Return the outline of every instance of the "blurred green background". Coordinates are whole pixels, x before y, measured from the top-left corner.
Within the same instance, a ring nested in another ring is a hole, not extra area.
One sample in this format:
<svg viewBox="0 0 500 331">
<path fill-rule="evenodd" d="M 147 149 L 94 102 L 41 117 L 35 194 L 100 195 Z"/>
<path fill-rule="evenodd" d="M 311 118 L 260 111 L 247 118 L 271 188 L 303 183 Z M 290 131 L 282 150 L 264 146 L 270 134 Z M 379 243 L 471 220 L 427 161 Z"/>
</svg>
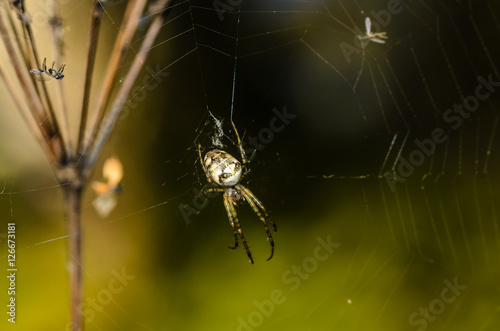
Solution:
<svg viewBox="0 0 500 331">
<path fill-rule="evenodd" d="M 475 92 L 479 76 L 499 81 L 500 5 L 493 1 L 401 1 L 402 10 L 375 30 L 388 32 L 387 44 L 370 43 L 363 52 L 356 46 L 354 29 L 365 30 L 364 19 L 396 5 L 396 1 L 242 1 L 239 5 L 218 13 L 209 1 L 180 1 L 167 12 L 167 21 L 145 66 L 166 73 L 154 89 L 141 89 L 150 74 L 147 70 L 139 77 L 130 101 L 138 104 L 123 115 L 94 172 L 93 180 L 102 181 L 102 164 L 107 157 L 118 157 L 124 166 L 123 191 L 118 196 L 118 205 L 107 218 L 99 218 L 92 205 L 93 192 L 87 188 L 82 212 L 85 228 L 86 330 L 498 330 L 500 319 L 499 151 L 500 141 L 497 124 L 500 91 L 494 91 L 455 131 L 443 119 L 444 112 Z M 66 266 L 67 255 L 61 191 L 41 151 L 23 122 L 3 88 L 0 118 L 0 264 L 7 270 L 6 223 L 17 222 L 17 320 L 15 326 L 0 318 L 1 330 L 66 330 L 69 317 L 69 294 Z M 233 119 L 245 143 L 252 135 L 266 141 L 249 164 L 250 175 L 242 181 L 264 204 L 277 224 L 275 256 L 267 262 L 271 249 L 260 221 L 246 203 L 238 207 L 238 216 L 256 264 L 250 264 L 242 247 L 232 251 L 233 237 L 221 196 L 209 199 L 201 210 L 193 199 L 206 182 L 196 147 L 199 142 L 207 152 L 216 131 L 209 111 L 223 122 L 225 150 L 239 158 L 230 121 L 235 55 L 236 69 Z M 89 4 L 65 0 L 61 10 L 66 31 L 65 79 L 48 83 L 51 94 L 57 92 L 51 84 L 65 83 L 73 124 L 79 120 L 89 23 Z M 434 128 L 442 128 L 449 138 L 392 192 L 383 174 L 392 168 L 399 155 L 407 160 L 416 147 L 414 140 L 429 138 Z M 127 1 L 108 4 L 102 26 L 92 99 L 98 92 Z M 52 58 L 45 1 L 28 2 L 43 57 Z M 275 116 L 284 109 L 295 118 L 271 138 L 265 135 Z M 129 58 L 117 76 L 124 77 L 145 32 L 142 28 L 130 46 Z M 8 303 L 6 277 L 0 281 L 1 302 Z M 199 211 L 183 218 L 187 204 Z M 341 49 L 355 49 L 347 58 Z M 9 61 L 2 47 L 0 60 Z M 334 243 L 327 250 L 322 242 Z"/>
</svg>

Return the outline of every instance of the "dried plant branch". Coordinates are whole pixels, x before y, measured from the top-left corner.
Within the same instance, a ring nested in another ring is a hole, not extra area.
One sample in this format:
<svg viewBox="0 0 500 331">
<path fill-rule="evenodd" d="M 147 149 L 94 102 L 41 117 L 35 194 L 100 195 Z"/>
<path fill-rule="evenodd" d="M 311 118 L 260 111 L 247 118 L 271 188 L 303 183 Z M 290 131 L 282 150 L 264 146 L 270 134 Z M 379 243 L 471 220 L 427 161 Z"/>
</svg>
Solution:
<svg viewBox="0 0 500 331">
<path fill-rule="evenodd" d="M 62 59 L 64 44 L 64 30 L 62 24 L 62 19 L 59 15 L 59 5 L 57 0 L 51 0 L 49 3 L 49 12 L 53 14 L 49 17 L 49 22 L 52 29 L 52 34 L 55 52 L 55 61 L 60 64 L 62 63 Z M 73 152 L 70 123 L 68 113 L 64 84 L 57 84 L 58 94 L 58 99 L 59 108 L 61 111 L 63 119 L 62 132 L 62 136 L 65 137 L 66 148 L 69 160 Z"/>
<path fill-rule="evenodd" d="M 0 76 L 4 81 L 9 92 L 12 97 L 21 116 L 32 133 L 47 156 L 49 161 L 53 162 L 57 159 L 53 150 L 49 148 L 46 140 L 50 138 L 46 135 L 44 130 L 39 123 L 38 125 L 33 115 L 29 110 L 24 102 L 25 100 L 21 95 L 18 90 L 13 84 L 12 79 L 10 79 L 4 66 L 4 62 L 0 62 Z M 18 48 L 24 56 L 20 56 L 20 60 L 23 60 L 28 70 L 29 66 L 29 62 L 26 56 L 27 51 L 26 44 L 21 43 L 21 39 L 7 8 L 5 8 L 5 15 L 9 23 L 11 31 Z M 36 85 L 34 85 L 37 95 L 39 96 L 38 90 L 36 89 Z"/>
<path fill-rule="evenodd" d="M 56 159 L 50 160 L 55 164 L 66 161 L 66 149 L 64 144 L 64 140 L 60 132 L 56 117 L 53 111 L 48 113 L 44 108 L 36 87 L 33 83 L 33 80 L 28 73 L 29 72 L 22 67 L 21 62 L 25 63 L 27 56 L 21 48 L 17 53 L 15 46 L 12 42 L 10 36 L 15 35 L 15 31 L 9 31 L 7 27 L 3 24 L 3 20 L 0 20 L 0 32 L 2 36 L 2 40 L 6 49 L 12 64 L 25 95 L 33 115 L 41 127 L 42 134 L 52 152 L 46 157 L 52 157 L 55 155 Z M 33 54 L 36 58 L 36 46 L 33 40 L 29 23 L 26 19 L 22 19 L 25 12 L 19 11 L 18 16 L 24 24 L 25 30 L 30 38 L 31 42 L 29 42 Z M 50 105 L 50 100 L 46 92 L 45 96 Z M 20 10 L 24 10 L 24 5 L 22 8 L 16 7 Z M 20 51 L 22 56 L 18 55 Z"/>
<path fill-rule="evenodd" d="M 14 22 L 8 10 L 6 15 L 8 19 L 9 23 L 19 49 L 23 55 L 21 60 L 24 61 L 27 72 L 28 71 L 36 66 L 32 60 L 31 56 L 28 56 L 29 52 L 27 42 L 26 44 L 27 36 L 24 27 L 23 19 L 27 18 L 22 18 L 21 11 L 13 6 L 15 12 L 17 9 L 17 16 L 21 23 L 19 32 L 17 26 Z M 41 95 L 38 86 L 35 82 L 34 78 L 32 78 L 32 83 L 39 98 L 41 99 Z M 20 37 L 20 34 L 22 34 L 23 38 Z"/>
<path fill-rule="evenodd" d="M 24 55 L 25 54 L 27 53 L 27 49 L 26 45 L 21 43 L 21 40 L 20 33 L 16 27 L 13 20 L 11 14 L 10 16 L 9 11 L 10 10 L 6 9 L 6 16 L 14 36 L 18 49 L 20 49 Z M 24 60 L 26 64 L 27 69 L 28 67 L 28 59 L 24 56 Z"/>
<path fill-rule="evenodd" d="M 44 81 L 41 81 L 41 83 L 43 94 L 42 94 L 47 105 L 47 109 L 46 111 L 47 117 L 53 127 L 52 126 L 52 131 L 59 135 L 60 130 L 57 118 L 55 115 L 51 100 L 48 94 L 48 92 Z M 38 56 L 38 51 L 35 40 L 34 41 L 33 35 L 30 24 L 30 21 L 24 18 L 24 20 L 20 15 L 20 19 L 23 24 L 27 39 L 27 43 L 31 46 L 30 48 L 32 52 L 33 57 L 37 66 L 39 66 L 41 62 Z M 24 5 L 21 14 L 22 15 L 26 13 Z"/>
<path fill-rule="evenodd" d="M 42 105 L 41 101 L 38 97 L 34 88 L 30 83 L 30 79 L 25 70 L 21 69 L 20 64 L 16 57 L 16 52 L 14 46 L 11 42 L 8 31 L 2 20 L 0 20 L 0 33 L 2 37 L 2 40 L 9 56 L 13 68 L 24 93 L 27 101 L 31 110 L 31 112 L 35 119 L 39 124 L 40 129 L 46 143 L 50 146 L 53 135 L 53 131 L 52 128 L 46 120 L 45 122 L 46 117 Z M 54 155 L 59 156 L 57 152 L 51 147 L 52 152 L 50 156 Z M 57 159 L 52 159 L 51 162 L 57 162 Z"/>
<path fill-rule="evenodd" d="M 87 65 L 83 97 L 79 132 L 78 141 L 77 152 L 81 154 L 84 152 L 83 147 L 85 139 L 86 126 L 88 117 L 88 113 L 90 94 L 90 89 L 94 70 L 95 58 L 98 42 L 98 35 L 101 21 L 104 9 L 103 5 L 99 0 L 95 0 L 93 6 L 91 18 L 89 46 L 87 60 Z"/>
<path fill-rule="evenodd" d="M 44 81 L 40 81 L 43 93 L 39 96 L 43 98 L 47 105 L 47 109 L 45 110 L 47 118 L 50 122 L 53 127 L 53 131 L 59 131 L 59 127 L 49 95 Z M 31 48 L 35 64 L 35 67 L 39 67 L 41 62 L 38 56 L 37 48 L 33 38 L 29 24 L 25 25 L 25 29 L 27 40 Z"/>
<path fill-rule="evenodd" d="M 113 129 L 126 101 L 129 94 L 138 75 L 144 64 L 145 59 L 149 53 L 164 21 L 163 15 L 157 15 L 149 27 L 140 49 L 133 62 L 111 107 L 110 113 L 103 124 L 98 134 L 90 151 L 89 156 L 85 164 L 84 170 L 87 177 L 90 169 L 92 169 L 94 165 Z M 163 5 L 161 10 L 158 10 L 159 13 L 168 6 L 170 0 L 160 0 L 154 4 L 158 9 L 158 2 Z"/>
<path fill-rule="evenodd" d="M 82 331 L 84 327 L 83 316 L 81 309 L 83 302 L 84 293 L 83 270 L 83 250 L 82 246 L 83 238 L 83 234 L 81 220 L 81 205 L 83 186 L 81 182 L 72 180 L 69 185 L 63 186 L 64 191 L 66 223 L 67 228 L 69 257 L 68 259 L 69 265 L 70 300 L 71 304 L 71 330 L 78 331 Z"/>
<path fill-rule="evenodd" d="M 96 112 L 91 125 L 92 131 L 90 137 L 86 138 L 83 144 L 85 152 L 90 146 L 91 140 L 97 133 L 103 118 L 115 76 L 118 67 L 127 53 L 131 40 L 137 29 L 138 23 L 147 0 L 133 0 L 128 4 L 120 31 L 112 53 L 111 59 L 109 63 L 108 68 L 101 91 L 102 91 L 98 99 L 96 106 Z"/>
<path fill-rule="evenodd" d="M 42 94 L 28 72 L 33 60 L 38 64 L 36 45 L 32 34 L 28 17 L 22 0 L 9 0 L 22 23 L 24 39 L 20 37 L 11 21 L 11 32 L 0 18 L 0 33 L 16 75 L 8 75 L 6 71 L 7 64 L 0 63 L 0 78 L 4 80 L 22 117 L 44 151 L 64 192 L 64 211 L 68 233 L 69 271 L 72 331 L 83 331 L 84 321 L 81 309 L 84 295 L 83 266 L 83 235 L 81 217 L 82 192 L 100 154 L 115 125 L 125 103 L 164 22 L 162 14 L 171 0 L 159 0 L 150 5 L 148 13 L 154 18 L 142 42 L 140 49 L 133 62 L 111 105 L 108 117 L 104 121 L 104 114 L 108 105 L 117 70 L 129 50 L 131 41 L 137 29 L 139 20 L 147 1 L 143 0 L 132 0 L 128 5 L 118 39 L 115 45 L 105 78 L 104 86 L 96 107 L 95 117 L 91 127 L 92 133 L 90 137 L 85 137 L 89 110 L 89 102 L 100 23 L 104 9 L 101 1 L 95 0 L 92 12 L 90 35 L 81 119 L 77 149 L 78 153 L 73 152 L 70 136 L 71 132 L 64 92 L 62 84 L 58 84 L 60 100 L 59 106 L 64 117 L 63 131 L 59 130 L 57 115 L 53 110 L 51 100 L 44 84 Z M 50 0 L 52 16 L 50 20 L 55 48 L 55 56 L 60 62 L 63 51 L 63 33 L 56 0 Z M 90 139 L 95 136 L 96 140 L 92 143 Z"/>
<path fill-rule="evenodd" d="M 49 96 L 45 83 L 45 81 L 41 81 L 42 91 L 43 89 L 43 95 L 48 107 L 47 114 L 48 112 L 48 118 L 53 126 L 52 130 L 53 134 L 51 141 L 56 143 L 57 147 L 59 145 L 62 147 L 61 154 L 59 158 L 59 162 L 64 163 L 68 162 L 67 145 L 65 144 L 63 135 L 61 134 L 61 130 L 55 113 L 52 104 L 51 99 Z M 25 23 L 25 27 L 33 53 L 35 61 L 38 65 L 40 62 L 38 56 L 37 48 L 31 29 L 29 22 Z"/>
<path fill-rule="evenodd" d="M 8 91 L 10 95 L 11 95 L 16 106 L 19 111 L 22 118 L 47 156 L 49 160 L 55 160 L 56 158 L 52 151 L 48 146 L 40 128 L 37 124 L 24 102 L 23 98 L 13 84 L 11 79 L 7 75 L 4 67 L 4 63 L 0 60 L 0 77 L 5 83 Z"/>
</svg>

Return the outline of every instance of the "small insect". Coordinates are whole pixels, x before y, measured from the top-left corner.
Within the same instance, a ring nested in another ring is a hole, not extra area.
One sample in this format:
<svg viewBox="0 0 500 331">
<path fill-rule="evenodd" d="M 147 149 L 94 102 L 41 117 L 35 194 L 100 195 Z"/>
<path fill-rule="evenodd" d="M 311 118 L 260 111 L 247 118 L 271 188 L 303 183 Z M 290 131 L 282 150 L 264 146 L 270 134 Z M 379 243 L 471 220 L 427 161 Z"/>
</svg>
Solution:
<svg viewBox="0 0 500 331">
<path fill-rule="evenodd" d="M 383 39 L 388 39 L 386 32 L 371 32 L 371 21 L 369 17 L 366 17 L 365 21 L 366 33 L 361 35 L 357 36 L 360 41 L 363 48 L 367 46 L 370 41 L 372 41 L 377 43 L 384 44 L 386 41 Z"/>
<path fill-rule="evenodd" d="M 108 158 L 103 165 L 103 178 L 107 180 L 107 182 L 102 182 L 96 181 L 92 183 L 92 188 L 96 196 L 92 203 L 100 217 L 104 218 L 108 216 L 111 211 L 117 206 L 117 193 L 122 191 L 121 181 L 123 177 L 123 168 L 121 162 L 116 158 Z"/>
<path fill-rule="evenodd" d="M 31 69 L 30 72 L 35 78 L 36 79 L 40 81 L 44 81 L 49 80 L 54 78 L 58 80 L 62 79 L 65 76 L 61 73 L 64 71 L 65 65 L 65 64 L 61 65 L 61 66 L 58 71 L 54 69 L 55 61 L 53 61 L 52 66 L 51 68 L 47 68 L 46 63 L 46 59 L 45 57 L 42 65 L 42 69 Z"/>
<path fill-rule="evenodd" d="M 201 147 L 198 143 L 198 149 L 200 161 L 205 174 L 209 183 L 216 186 L 202 191 L 201 194 L 205 194 L 213 192 L 223 192 L 224 204 L 234 236 L 235 246 L 229 248 L 234 249 L 238 247 L 238 235 L 241 240 L 251 263 L 254 263 L 252 256 L 247 244 L 237 216 L 236 207 L 239 202 L 246 201 L 261 220 L 264 226 L 269 241 L 271 246 L 271 255 L 267 260 L 272 259 L 274 252 L 274 242 L 271 234 L 268 228 L 267 222 L 269 221 L 275 232 L 277 228 L 267 212 L 264 206 L 250 190 L 243 185 L 239 184 L 242 178 L 247 174 L 246 167 L 246 158 L 239 135 L 234 123 L 232 122 L 242 160 L 242 163 L 225 151 L 216 149 L 210 150 L 202 159 Z"/>
</svg>

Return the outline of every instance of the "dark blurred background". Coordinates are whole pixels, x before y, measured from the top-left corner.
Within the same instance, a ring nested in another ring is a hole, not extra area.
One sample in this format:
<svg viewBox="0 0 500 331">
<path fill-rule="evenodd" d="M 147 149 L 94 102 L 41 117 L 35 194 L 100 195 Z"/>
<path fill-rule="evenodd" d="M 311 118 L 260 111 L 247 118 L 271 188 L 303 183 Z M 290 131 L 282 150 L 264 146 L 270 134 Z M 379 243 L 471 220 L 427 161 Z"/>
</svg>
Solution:
<svg viewBox="0 0 500 331">
<path fill-rule="evenodd" d="M 93 192 L 88 188 L 84 203 L 87 330 L 473 330 L 497 330 L 500 325 L 499 286 L 500 231 L 498 227 L 500 144 L 498 121 L 499 86 L 493 86 L 490 95 L 455 126 L 443 119 L 448 110 L 475 95 L 479 77 L 500 83 L 499 67 L 500 7 L 496 1 L 268 1 L 176 1 L 169 11 L 162 31 L 132 94 L 127 112 L 122 116 L 93 176 L 102 182 L 101 165 L 107 157 L 118 157 L 124 166 L 123 191 L 118 196 L 118 205 L 107 218 L 100 218 L 92 206 Z M 18 320 L 15 326 L 1 320 L 2 328 L 25 330 L 66 330 L 69 315 L 65 232 L 60 190 L 48 165 L 2 89 L 0 172 L 4 187 L 0 196 L 0 226 L 16 221 L 18 244 Z M 214 119 L 222 120 L 224 149 L 240 160 L 230 114 L 247 148 L 255 136 L 261 145 L 249 164 L 250 173 L 242 182 L 262 201 L 278 226 L 275 255 L 269 262 L 270 246 L 261 223 L 247 203 L 238 207 L 238 216 L 256 264 L 250 264 L 242 247 L 232 251 L 233 236 L 220 194 L 205 201 L 194 199 L 207 182 L 198 158 L 197 143 L 206 154 L 217 131 Z M 70 0 L 62 5 L 67 37 L 65 83 L 73 105 L 72 120 L 77 121 L 83 88 L 89 8 Z M 127 2 L 111 2 L 107 7 L 98 54 L 95 91 L 98 91 Z M 418 150 L 415 140 L 429 139 L 437 128 L 448 136 L 405 177 L 400 165 Z M 370 43 L 362 50 L 355 33 L 364 34 L 367 15 L 373 22 L 372 31 L 387 32 L 386 44 Z M 289 114 L 289 123 L 269 137 L 270 128 L 282 112 Z M 130 46 L 129 60 L 118 76 L 124 77 L 145 29 Z M 142 88 L 152 72 L 160 72 L 156 88 Z M 34 3 L 32 11 L 43 18 L 44 2 Z M 40 23 L 37 38 L 51 40 Z M 0 237 L 0 249 L 6 251 L 4 237 Z M 0 288 L 9 288 L 4 278 Z"/>
</svg>

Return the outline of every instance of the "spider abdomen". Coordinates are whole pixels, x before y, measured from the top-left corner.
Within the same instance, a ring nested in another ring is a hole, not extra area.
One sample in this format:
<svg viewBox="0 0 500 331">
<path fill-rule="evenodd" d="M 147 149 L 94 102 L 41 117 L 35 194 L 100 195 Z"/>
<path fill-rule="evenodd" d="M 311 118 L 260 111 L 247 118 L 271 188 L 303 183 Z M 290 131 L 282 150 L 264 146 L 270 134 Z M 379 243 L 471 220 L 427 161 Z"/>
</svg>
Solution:
<svg viewBox="0 0 500 331">
<path fill-rule="evenodd" d="M 241 164 L 238 160 L 228 153 L 224 151 L 215 149 L 210 151 L 205 155 L 204 159 L 204 163 L 206 167 L 208 174 L 213 181 L 217 184 L 222 187 L 230 187 L 236 185 L 240 181 L 242 174 L 242 168 Z"/>
</svg>

